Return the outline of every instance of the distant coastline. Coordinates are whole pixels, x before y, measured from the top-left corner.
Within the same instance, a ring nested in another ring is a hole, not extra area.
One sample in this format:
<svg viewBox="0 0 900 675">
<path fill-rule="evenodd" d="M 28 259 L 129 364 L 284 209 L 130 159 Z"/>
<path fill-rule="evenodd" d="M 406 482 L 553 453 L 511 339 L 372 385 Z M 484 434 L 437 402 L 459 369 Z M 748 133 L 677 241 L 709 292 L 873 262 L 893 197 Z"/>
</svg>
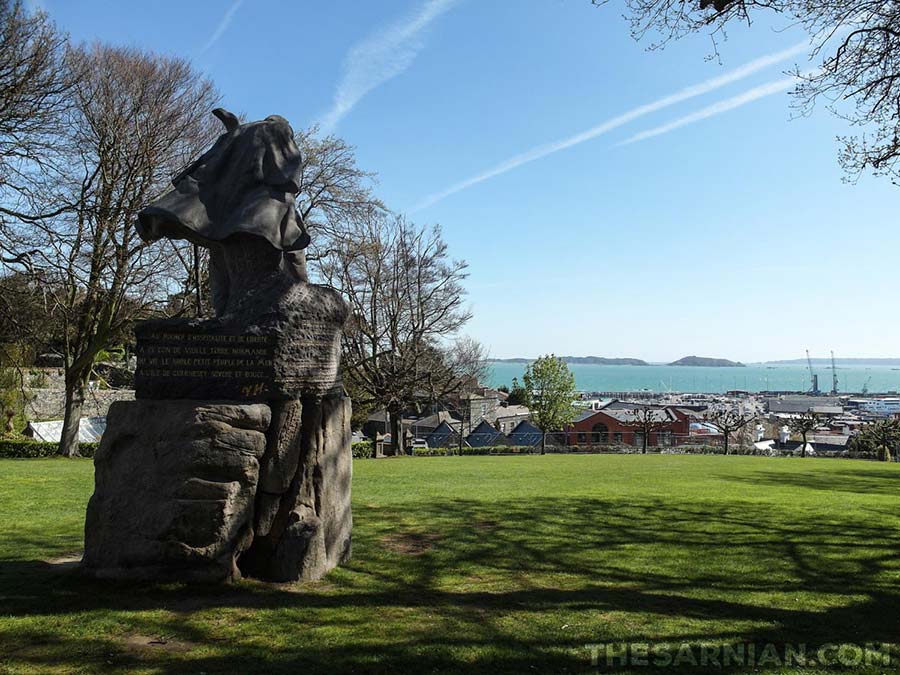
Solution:
<svg viewBox="0 0 900 675">
<path fill-rule="evenodd" d="M 598 365 L 589 363 L 574 363 L 568 365 L 576 380 L 578 390 L 589 392 L 690 392 L 722 393 L 734 390 L 761 392 L 807 392 L 810 387 L 810 374 L 806 363 L 770 365 L 749 363 L 741 367 L 672 366 L 662 363 L 650 363 L 643 367 Z M 896 396 L 900 390 L 900 366 L 878 365 L 838 365 L 839 394 L 860 394 L 864 391 L 871 395 Z M 517 362 L 495 362 L 489 365 L 487 383 L 491 386 L 511 386 L 514 379 L 521 381 L 530 360 L 522 358 Z M 830 368 L 815 364 L 812 369 L 819 375 L 820 387 L 832 385 Z"/>
<path fill-rule="evenodd" d="M 859 365 L 900 366 L 900 358 L 875 358 L 853 357 L 848 357 L 844 358 L 835 358 L 835 365 Z M 803 358 L 795 359 L 762 361 L 758 363 L 765 365 L 807 365 L 807 360 Z M 827 366 L 831 367 L 831 358 L 811 358 L 812 365 Z"/>
<path fill-rule="evenodd" d="M 567 364 L 621 366 L 625 365 L 632 366 L 643 366 L 658 365 L 681 366 L 722 367 L 744 367 L 743 363 L 717 358 L 701 357 L 690 355 L 668 364 L 652 364 L 641 359 L 624 357 L 572 356 L 564 356 L 558 357 Z M 529 364 L 535 359 L 517 357 L 515 358 L 502 358 L 490 359 L 493 363 Z"/>
<path fill-rule="evenodd" d="M 562 356 L 560 358 L 567 364 L 611 365 L 622 365 L 645 366 L 651 365 L 649 363 L 640 359 L 632 358 L 614 358 L 591 356 L 580 357 L 576 356 Z M 492 362 L 501 363 L 510 363 L 529 364 L 536 359 L 524 358 L 519 357 L 515 358 L 500 359 L 500 358 L 491 359 Z"/>
<path fill-rule="evenodd" d="M 562 356 L 561 359 L 568 364 L 605 365 L 620 366 L 624 365 L 643 366 L 660 366 L 665 365 L 682 366 L 731 367 L 764 366 L 808 366 L 806 358 L 741 362 L 731 361 L 727 359 L 715 359 L 704 357 L 686 357 L 673 362 L 650 362 L 636 358 L 601 357 L 595 356 Z M 876 357 L 872 358 L 858 357 L 847 357 L 843 358 L 835 358 L 835 363 L 838 367 L 843 366 L 900 366 L 900 357 Z M 494 363 L 529 364 L 533 362 L 535 358 L 515 357 L 513 358 L 492 358 L 488 360 Z M 831 367 L 831 358 L 811 358 L 813 366 Z"/>
</svg>

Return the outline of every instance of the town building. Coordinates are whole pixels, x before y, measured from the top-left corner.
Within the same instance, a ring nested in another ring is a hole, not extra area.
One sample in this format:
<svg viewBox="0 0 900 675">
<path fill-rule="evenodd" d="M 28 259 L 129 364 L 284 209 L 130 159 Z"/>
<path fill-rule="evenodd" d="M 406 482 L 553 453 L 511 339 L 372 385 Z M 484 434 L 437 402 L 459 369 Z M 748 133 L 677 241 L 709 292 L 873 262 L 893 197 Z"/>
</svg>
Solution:
<svg viewBox="0 0 900 675">
<path fill-rule="evenodd" d="M 500 432 L 506 434 L 510 433 L 522 421 L 530 420 L 531 416 L 531 412 L 526 406 L 520 405 L 509 405 L 495 408 L 489 413 L 482 418 L 491 424 Z"/>
<path fill-rule="evenodd" d="M 848 406 L 853 407 L 876 416 L 885 417 L 900 413 L 900 398 L 893 397 L 867 399 L 859 398 L 853 398 L 848 401 Z"/>
<path fill-rule="evenodd" d="M 586 410 L 576 418 L 566 432 L 567 445 L 599 444 L 624 444 L 642 447 L 644 443 L 643 432 L 637 425 L 640 418 L 640 410 L 650 408 L 654 410 L 664 424 L 663 428 L 651 431 L 647 444 L 651 446 L 670 446 L 684 442 L 690 435 L 693 416 L 686 411 L 673 406 L 660 407 L 637 403 L 614 401 L 600 410 Z"/>
</svg>

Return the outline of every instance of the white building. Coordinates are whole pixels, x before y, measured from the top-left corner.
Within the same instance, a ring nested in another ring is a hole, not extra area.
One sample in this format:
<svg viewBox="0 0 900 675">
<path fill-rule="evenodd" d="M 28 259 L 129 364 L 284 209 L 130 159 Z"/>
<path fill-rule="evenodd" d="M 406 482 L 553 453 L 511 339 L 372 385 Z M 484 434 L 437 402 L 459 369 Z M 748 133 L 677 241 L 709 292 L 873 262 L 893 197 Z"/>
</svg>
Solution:
<svg viewBox="0 0 900 675">
<path fill-rule="evenodd" d="M 880 416 L 889 416 L 900 412 L 900 398 L 896 397 L 892 398 L 866 399 L 853 399 L 850 403 L 856 403 L 859 409 Z"/>
</svg>

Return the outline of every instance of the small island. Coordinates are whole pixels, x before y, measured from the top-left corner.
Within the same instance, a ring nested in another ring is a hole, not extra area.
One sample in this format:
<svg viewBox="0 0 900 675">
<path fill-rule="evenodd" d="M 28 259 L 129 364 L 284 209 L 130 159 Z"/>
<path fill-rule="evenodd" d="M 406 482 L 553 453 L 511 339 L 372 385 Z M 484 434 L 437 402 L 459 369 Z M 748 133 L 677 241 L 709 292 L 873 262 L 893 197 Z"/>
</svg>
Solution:
<svg viewBox="0 0 900 675">
<path fill-rule="evenodd" d="M 713 367 L 745 367 L 745 364 L 726 359 L 694 356 L 693 355 L 684 357 L 676 361 L 669 363 L 670 366 L 690 366 Z"/>
</svg>

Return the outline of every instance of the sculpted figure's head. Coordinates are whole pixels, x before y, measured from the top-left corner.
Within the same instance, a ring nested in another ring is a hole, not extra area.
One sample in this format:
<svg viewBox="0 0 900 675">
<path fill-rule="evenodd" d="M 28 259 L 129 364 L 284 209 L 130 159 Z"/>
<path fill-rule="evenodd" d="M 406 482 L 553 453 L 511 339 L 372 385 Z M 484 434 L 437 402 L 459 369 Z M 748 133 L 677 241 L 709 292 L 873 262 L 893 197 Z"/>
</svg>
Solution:
<svg viewBox="0 0 900 675">
<path fill-rule="evenodd" d="M 297 251 L 309 245 L 309 236 L 296 210 L 294 198 L 299 190 L 301 155 L 289 123 L 283 117 L 272 115 L 261 121 L 241 125 L 235 115 L 221 108 L 212 113 L 223 122 L 226 130 L 208 151 L 172 179 L 174 188 L 140 212 L 137 231 L 148 242 L 161 238 L 184 239 L 208 247 L 237 234 L 260 236 L 280 251 Z"/>
</svg>

